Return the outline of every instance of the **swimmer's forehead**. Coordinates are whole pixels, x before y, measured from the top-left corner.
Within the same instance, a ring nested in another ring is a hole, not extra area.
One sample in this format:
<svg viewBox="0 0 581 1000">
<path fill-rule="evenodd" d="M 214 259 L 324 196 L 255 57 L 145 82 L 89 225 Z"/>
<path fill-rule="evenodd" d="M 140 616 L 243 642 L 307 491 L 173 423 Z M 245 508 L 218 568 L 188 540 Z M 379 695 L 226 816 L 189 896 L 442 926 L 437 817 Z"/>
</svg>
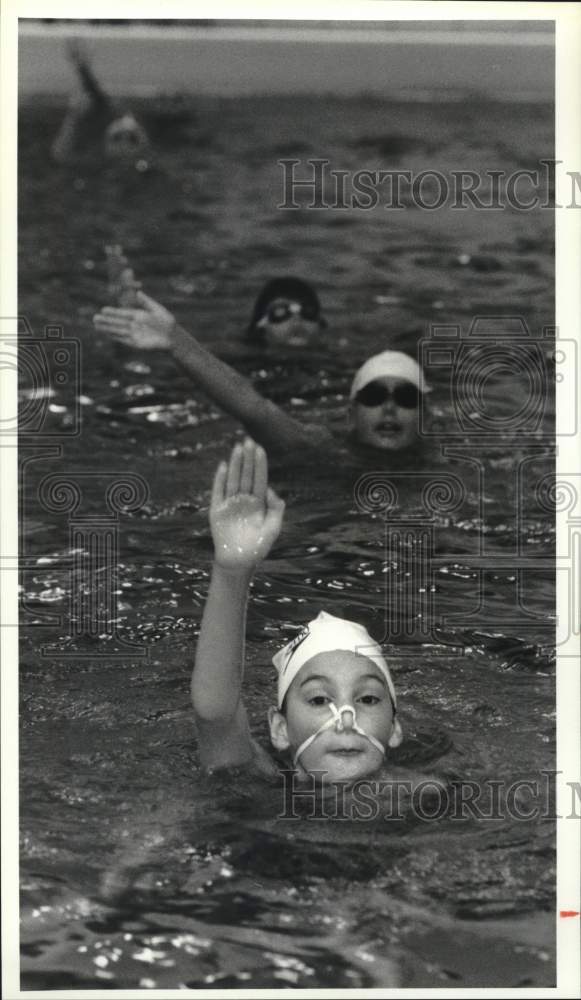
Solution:
<svg viewBox="0 0 581 1000">
<path fill-rule="evenodd" d="M 341 678 L 347 677 L 352 680 L 378 680 L 383 686 L 387 686 L 384 675 L 376 664 L 363 654 L 347 650 L 335 650 L 318 653 L 306 662 L 301 668 L 293 682 L 295 686 L 301 687 L 311 681 L 319 680 L 331 683 Z"/>
<path fill-rule="evenodd" d="M 278 294 L 273 297 L 268 299 L 265 303 L 264 309 L 272 306 L 292 304 L 297 304 L 303 306 L 307 303 L 299 295 L 283 294 Z"/>
</svg>

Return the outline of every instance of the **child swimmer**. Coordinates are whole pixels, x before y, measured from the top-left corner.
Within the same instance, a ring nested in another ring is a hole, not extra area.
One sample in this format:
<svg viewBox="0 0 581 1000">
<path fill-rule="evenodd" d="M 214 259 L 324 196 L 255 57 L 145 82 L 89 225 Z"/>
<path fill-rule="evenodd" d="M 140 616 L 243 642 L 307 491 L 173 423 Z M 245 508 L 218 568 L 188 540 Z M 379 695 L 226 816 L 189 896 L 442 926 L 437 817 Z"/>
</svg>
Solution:
<svg viewBox="0 0 581 1000">
<path fill-rule="evenodd" d="M 350 392 L 350 432 L 347 442 L 338 442 L 328 429 L 314 424 L 304 424 L 291 417 L 272 402 L 263 398 L 244 377 L 211 353 L 177 323 L 174 316 L 157 302 L 140 291 L 136 293 L 137 308 L 104 307 L 94 318 L 95 328 L 136 349 L 169 351 L 213 401 L 242 424 L 248 433 L 269 451 L 282 452 L 311 449 L 335 452 L 345 444 L 359 453 L 369 450 L 370 458 L 376 457 L 378 451 L 392 453 L 412 452 L 420 446 L 418 410 L 423 397 L 431 391 L 422 370 L 415 360 L 398 351 L 385 351 L 369 359 L 356 373 Z"/>
<path fill-rule="evenodd" d="M 252 738 L 242 698 L 246 604 L 252 576 L 277 539 L 282 526 L 285 504 L 268 485 L 267 457 L 263 449 L 248 439 L 234 447 L 229 462 L 221 462 L 215 475 L 210 510 L 210 521 L 215 550 L 211 581 L 203 616 L 191 685 L 192 702 L 198 730 L 201 764 L 208 769 L 251 764 L 270 776 L 278 772 L 274 761 Z M 271 744 L 277 752 L 288 755 L 300 777 L 316 773 L 322 781 L 351 783 L 381 771 L 388 750 L 402 743 L 395 688 L 381 650 L 362 626 L 322 612 L 272 658 L 278 673 L 277 705 L 268 711 Z"/>
</svg>

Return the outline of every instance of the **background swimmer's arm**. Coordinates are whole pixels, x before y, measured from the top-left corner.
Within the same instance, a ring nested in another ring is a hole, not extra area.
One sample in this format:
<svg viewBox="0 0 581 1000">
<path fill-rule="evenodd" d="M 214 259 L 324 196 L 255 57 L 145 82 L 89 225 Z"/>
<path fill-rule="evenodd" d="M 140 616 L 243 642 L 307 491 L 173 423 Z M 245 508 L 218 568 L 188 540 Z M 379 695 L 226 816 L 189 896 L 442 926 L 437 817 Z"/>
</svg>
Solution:
<svg viewBox="0 0 581 1000">
<path fill-rule="evenodd" d="M 79 41 L 73 39 L 68 46 L 68 56 L 75 69 L 81 88 L 72 93 L 64 120 L 51 146 L 51 156 L 58 163 L 64 163 L 71 158 L 80 139 L 82 125 L 91 115 L 110 116 L 114 111 L 112 102 L 99 83 L 92 68 L 88 55 Z"/>
<path fill-rule="evenodd" d="M 292 450 L 321 443 L 313 440 L 313 432 L 288 415 L 275 404 L 261 396 L 254 388 L 249 381 L 206 349 L 190 334 L 176 324 L 171 333 L 171 348 L 175 358 L 195 379 L 200 387 L 225 411 L 240 421 L 251 436 L 269 450 Z M 319 437 L 327 436 L 322 432 Z"/>
<path fill-rule="evenodd" d="M 329 443 L 332 437 L 322 429 L 308 428 L 283 412 L 278 406 L 262 397 L 245 378 L 202 346 L 194 337 L 176 324 L 173 314 L 139 290 L 136 294 L 137 308 L 104 307 L 93 319 L 97 329 L 113 336 L 126 345 L 145 350 L 170 350 L 176 359 L 192 376 L 201 389 L 229 414 L 240 421 L 255 440 L 271 450 L 291 450 Z"/>
<path fill-rule="evenodd" d="M 85 113 L 83 109 L 80 105 L 72 105 L 68 110 L 60 128 L 51 146 L 51 157 L 58 163 L 65 163 L 70 157 L 74 151 L 79 123 Z"/>
<path fill-rule="evenodd" d="M 222 462 L 215 476 L 210 511 L 210 521 L 215 549 L 211 583 L 204 611 L 191 684 L 192 701 L 199 730 L 201 763 L 207 767 L 246 763 L 253 758 L 254 752 L 245 709 L 241 700 L 244 660 L 246 608 L 249 586 L 254 570 L 265 557 L 278 536 L 282 523 L 284 504 L 268 486 L 267 460 L 263 450 L 248 439 L 243 446 L 236 444 L 228 464 Z"/>
<path fill-rule="evenodd" d="M 112 102 L 101 86 L 95 74 L 86 51 L 79 41 L 70 41 L 68 48 L 68 55 L 75 68 L 85 93 L 91 100 L 94 107 L 112 109 Z"/>
</svg>

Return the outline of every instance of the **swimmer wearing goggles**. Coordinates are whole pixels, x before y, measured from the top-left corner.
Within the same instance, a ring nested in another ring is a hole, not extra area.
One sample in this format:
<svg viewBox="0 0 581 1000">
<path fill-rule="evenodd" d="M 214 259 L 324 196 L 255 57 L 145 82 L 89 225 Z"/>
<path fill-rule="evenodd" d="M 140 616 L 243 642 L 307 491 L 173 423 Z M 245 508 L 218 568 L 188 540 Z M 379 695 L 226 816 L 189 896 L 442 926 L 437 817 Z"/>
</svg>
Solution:
<svg viewBox="0 0 581 1000">
<path fill-rule="evenodd" d="M 311 285 L 297 278 L 287 277 L 274 279 L 266 284 L 256 300 L 251 320 L 247 332 L 248 339 L 265 344 L 282 344 L 294 347 L 305 346 L 316 339 L 321 330 L 326 328 L 327 324 L 321 313 L 320 303 L 316 292 Z"/>
<path fill-rule="evenodd" d="M 414 445 L 418 439 L 418 410 L 423 395 L 431 391 L 427 384 L 422 370 L 415 360 L 400 352 L 385 351 L 367 360 L 355 375 L 350 392 L 352 431 L 357 440 L 368 446 L 385 451 L 401 451 Z"/>
<path fill-rule="evenodd" d="M 322 612 L 272 658 L 278 674 L 277 703 L 267 712 L 271 742 L 277 753 L 284 753 L 301 776 L 314 772 L 324 781 L 354 781 L 379 772 L 389 749 L 398 746 L 402 739 L 394 684 L 381 649 L 362 625 Z M 284 504 L 269 487 L 266 453 L 249 438 L 235 446 L 228 463 L 221 463 L 215 476 L 209 517 L 214 541 L 214 565 L 197 648 L 191 687 L 202 764 L 209 769 L 252 763 L 271 774 L 278 773 L 274 760 L 252 739 L 242 697 L 246 603 L 253 573 L 274 544 L 283 524 Z"/>
</svg>

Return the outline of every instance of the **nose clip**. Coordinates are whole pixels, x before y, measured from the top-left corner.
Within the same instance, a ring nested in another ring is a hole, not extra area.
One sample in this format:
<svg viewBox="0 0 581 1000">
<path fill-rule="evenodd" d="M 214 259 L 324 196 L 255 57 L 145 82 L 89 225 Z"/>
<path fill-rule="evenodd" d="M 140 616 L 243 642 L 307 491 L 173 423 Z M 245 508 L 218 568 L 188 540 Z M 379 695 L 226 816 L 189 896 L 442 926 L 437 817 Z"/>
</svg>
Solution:
<svg viewBox="0 0 581 1000">
<path fill-rule="evenodd" d="M 346 727 L 343 719 L 344 713 L 349 713 L 352 717 L 351 724 L 349 728 L 357 730 L 356 712 L 355 708 L 348 704 L 342 706 L 337 710 L 333 704 L 329 706 L 334 713 L 335 727 L 337 732 L 343 732 Z"/>
</svg>

